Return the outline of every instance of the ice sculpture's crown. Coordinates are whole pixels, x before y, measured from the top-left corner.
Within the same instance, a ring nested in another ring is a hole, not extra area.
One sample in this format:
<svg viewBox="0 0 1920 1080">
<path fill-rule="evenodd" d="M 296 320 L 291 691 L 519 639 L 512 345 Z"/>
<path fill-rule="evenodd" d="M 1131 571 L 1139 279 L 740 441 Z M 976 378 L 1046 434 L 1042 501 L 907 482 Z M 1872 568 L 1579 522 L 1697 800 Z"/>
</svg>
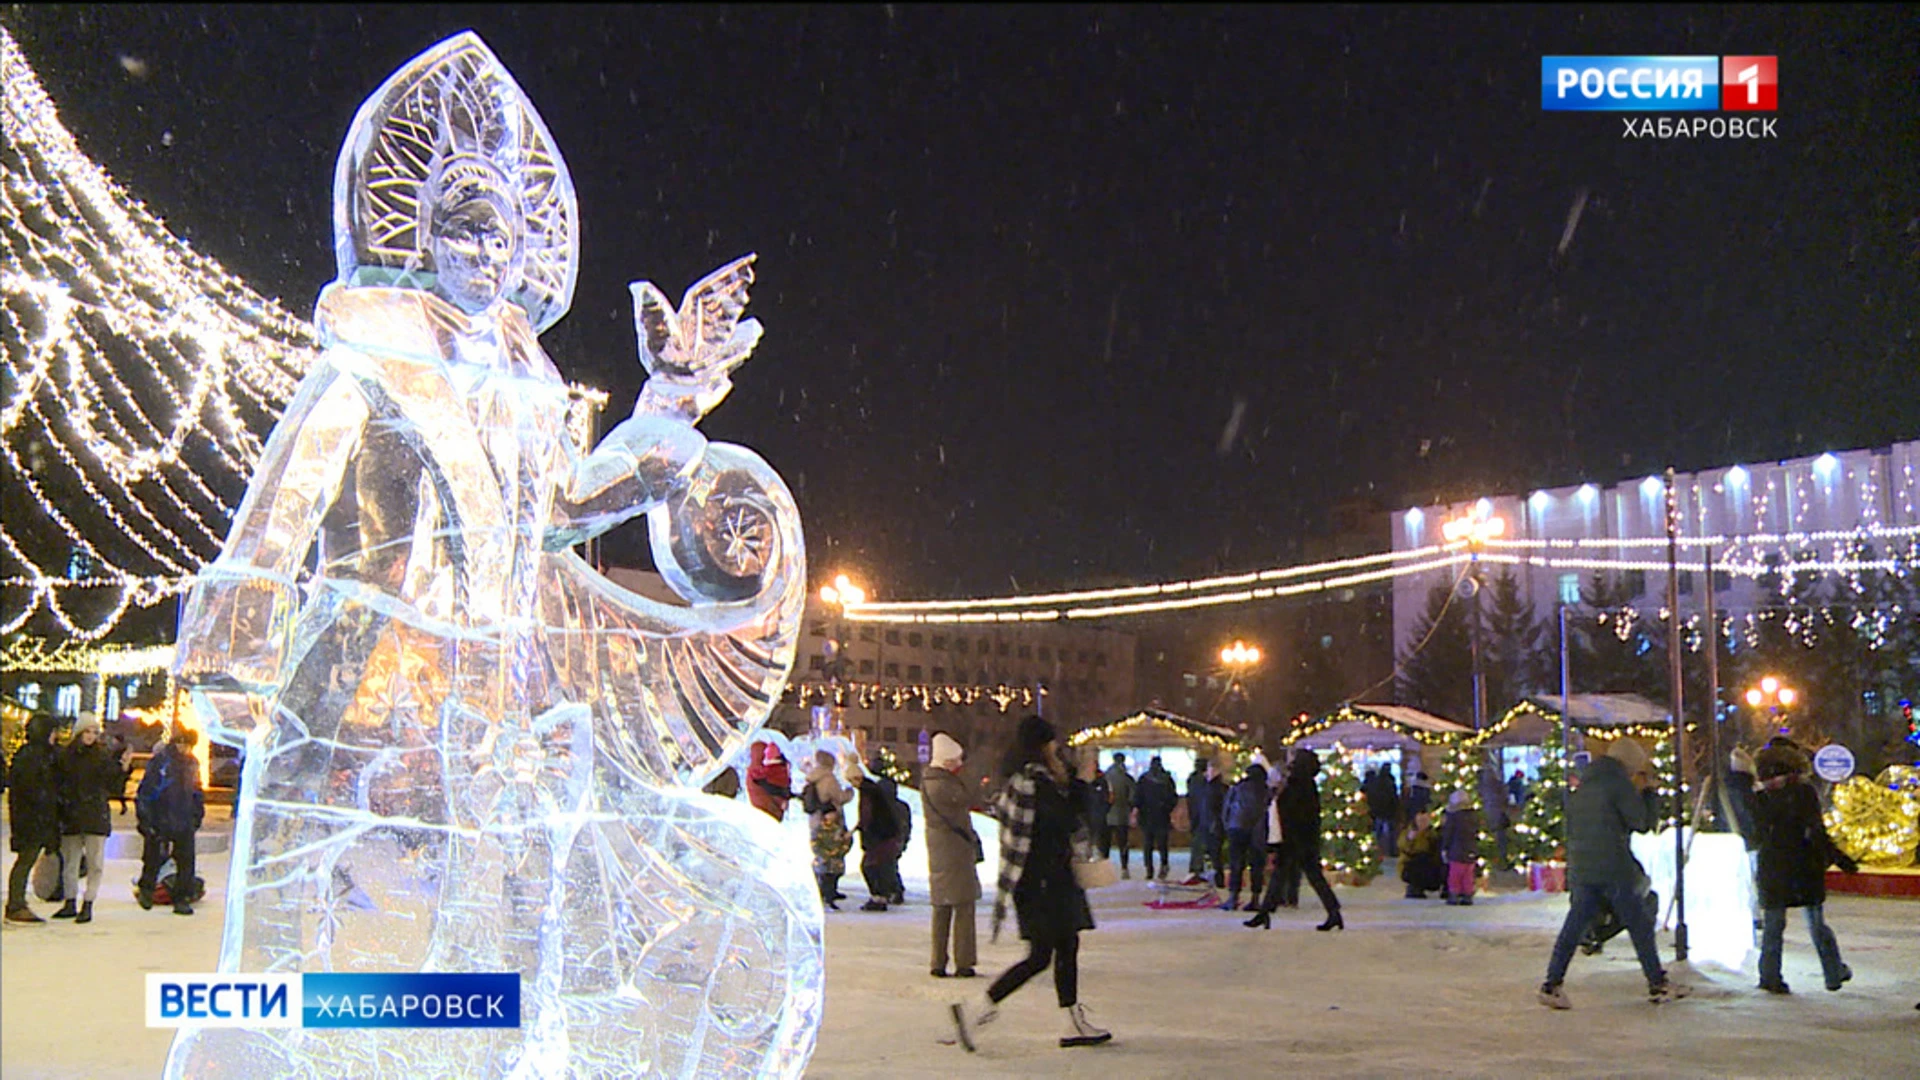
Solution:
<svg viewBox="0 0 1920 1080">
<path fill-rule="evenodd" d="M 523 277 L 510 288 L 508 298 L 523 308 L 536 332 L 554 324 L 570 306 L 577 273 L 578 212 L 571 178 L 545 124 L 511 74 L 470 30 L 448 39 L 405 64 L 359 109 L 337 163 L 334 193 L 335 239 L 340 281 L 349 285 L 372 284 L 425 288 L 433 282 L 428 229 L 436 203 L 453 192 L 494 195 L 517 212 L 525 256 Z"/>
</svg>

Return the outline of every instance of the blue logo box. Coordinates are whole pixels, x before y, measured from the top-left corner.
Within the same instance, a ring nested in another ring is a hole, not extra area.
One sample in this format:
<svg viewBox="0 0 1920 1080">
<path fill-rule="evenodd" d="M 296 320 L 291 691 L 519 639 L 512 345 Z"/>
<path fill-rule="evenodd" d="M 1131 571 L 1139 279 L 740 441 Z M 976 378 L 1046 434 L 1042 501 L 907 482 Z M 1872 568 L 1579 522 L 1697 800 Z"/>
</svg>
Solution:
<svg viewBox="0 0 1920 1080">
<path fill-rule="evenodd" d="M 1541 94 L 1544 111 L 1610 111 L 1657 112 L 1714 111 L 1721 105 L 1718 56 L 1542 56 Z"/>
<path fill-rule="evenodd" d="M 375 974 L 307 973 L 302 976 L 303 1028 L 519 1028 L 521 977 L 513 973 L 379 973 Z"/>
</svg>

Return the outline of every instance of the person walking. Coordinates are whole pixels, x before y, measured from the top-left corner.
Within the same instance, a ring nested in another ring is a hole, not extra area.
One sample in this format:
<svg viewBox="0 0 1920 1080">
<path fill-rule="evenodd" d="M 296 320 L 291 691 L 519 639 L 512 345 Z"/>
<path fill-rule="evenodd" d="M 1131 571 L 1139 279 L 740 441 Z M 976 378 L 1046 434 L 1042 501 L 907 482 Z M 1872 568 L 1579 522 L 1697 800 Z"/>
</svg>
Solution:
<svg viewBox="0 0 1920 1080">
<path fill-rule="evenodd" d="M 1110 766 L 1102 775 L 1110 800 L 1105 820 L 1106 836 L 1102 844 L 1102 858 L 1108 857 L 1111 844 L 1117 843 L 1120 853 L 1121 875 L 1123 879 L 1130 879 L 1129 857 L 1130 839 L 1129 826 L 1134 803 L 1135 781 L 1127 770 L 1125 754 L 1112 753 Z"/>
<path fill-rule="evenodd" d="M 1223 840 L 1219 818 L 1223 802 L 1224 786 L 1218 784 L 1215 764 L 1211 758 L 1197 761 L 1187 780 L 1186 799 L 1191 834 L 1189 868 L 1190 878 L 1204 880 L 1210 866 L 1218 879 L 1218 884 L 1224 885 L 1224 867 L 1220 866 L 1218 850 Z"/>
<path fill-rule="evenodd" d="M 80 925 L 92 921 L 94 903 L 105 875 L 104 847 L 111 830 L 111 798 L 125 787 L 121 764 L 105 741 L 99 716 L 87 713 L 76 724 L 74 739 L 57 755 L 60 830 L 65 903 L 53 918 L 73 918 Z M 84 899 L 79 899 L 79 871 L 83 858 L 88 872 Z"/>
<path fill-rule="evenodd" d="M 1053 966 L 1057 1002 L 1063 1012 L 1065 1030 L 1058 1043 L 1065 1048 L 1110 1042 L 1112 1034 L 1093 1025 L 1077 995 L 1079 932 L 1095 928 L 1089 904 L 1072 871 L 1076 847 L 1090 849 L 1085 831 L 1077 827 L 1072 784 L 1052 725 L 1036 715 L 1021 720 L 1004 771 L 1009 774 L 996 805 L 1001 828 L 1000 872 L 992 919 L 993 936 L 996 940 L 1010 902 L 1014 909 L 1021 937 L 1028 942 L 1029 954 L 998 977 L 973 1007 L 957 1001 L 949 1007 L 959 1044 L 974 1053 L 980 1031 L 997 1017 L 1000 1004 L 1033 977 Z"/>
<path fill-rule="evenodd" d="M 982 893 L 976 865 L 983 859 L 982 843 L 972 824 L 970 792 L 958 775 L 964 763 L 964 750 L 958 742 L 943 732 L 932 736 L 929 764 L 922 777 L 922 799 L 927 819 L 925 832 L 929 869 L 929 892 L 932 909 L 932 976 L 947 977 L 950 941 L 955 977 L 974 978 L 977 959 L 975 906 Z"/>
<path fill-rule="evenodd" d="M 862 912 L 883 912 L 888 910 L 888 903 L 897 893 L 893 872 L 903 844 L 901 824 L 896 806 L 896 789 L 893 782 L 882 770 L 883 763 L 876 754 L 870 766 L 871 772 L 860 774 L 857 781 L 860 798 L 857 828 L 863 852 L 861 867 L 870 898 L 860 907 Z"/>
<path fill-rule="evenodd" d="M 838 888 L 838 882 L 845 870 L 845 858 L 851 848 L 852 836 L 845 824 L 843 806 L 853 798 L 853 792 L 841 783 L 835 772 L 835 759 L 830 751 L 819 750 L 806 774 L 806 784 L 801 796 L 803 809 L 808 815 L 813 867 L 823 906 L 838 912 L 837 901 L 845 898 Z"/>
<path fill-rule="evenodd" d="M 1178 796 L 1172 776 L 1167 772 L 1160 756 L 1151 758 L 1149 768 L 1136 785 L 1133 804 L 1138 816 L 1142 836 L 1144 869 L 1147 880 L 1165 880 L 1169 872 L 1169 848 L 1173 812 L 1178 802 Z M 1154 856 L 1157 850 L 1159 857 L 1159 868 L 1156 876 Z"/>
<path fill-rule="evenodd" d="M 1268 792 L 1265 768 L 1256 761 L 1248 766 L 1242 778 L 1227 793 L 1224 815 L 1229 865 L 1228 884 L 1229 897 L 1222 910 L 1237 910 L 1243 873 L 1250 879 L 1249 902 L 1261 895 L 1265 881 L 1265 868 L 1268 827 Z"/>
<path fill-rule="evenodd" d="M 143 840 L 142 871 L 135 892 L 142 909 L 151 909 L 159 871 L 170 854 L 175 866 L 174 884 L 170 890 L 174 914 L 192 915 L 195 896 L 195 835 L 204 821 L 204 800 L 197 758 L 193 751 L 198 735 L 192 729 L 176 728 L 166 745 L 150 759 L 136 796 L 136 811 Z"/>
<path fill-rule="evenodd" d="M 40 923 L 44 920 L 30 909 L 28 898 L 28 880 L 34 865 L 42 854 L 57 856 L 61 832 L 55 741 L 59 720 L 48 714 L 33 714 L 28 721 L 25 742 L 15 751 L 9 766 L 8 785 L 10 845 L 17 856 L 8 878 L 5 921 L 20 923 Z"/>
<path fill-rule="evenodd" d="M 1447 904 L 1454 906 L 1472 906 L 1478 878 L 1478 848 L 1481 831 L 1481 823 L 1478 812 L 1470 805 L 1470 798 L 1464 790 L 1454 790 L 1449 796 L 1441 830 L 1442 854 L 1447 866 Z"/>
<path fill-rule="evenodd" d="M 769 742 L 754 742 L 750 749 L 747 791 L 750 803 L 770 816 L 776 821 L 783 821 L 791 796 L 792 779 L 789 765 L 776 743 Z"/>
<path fill-rule="evenodd" d="M 1569 910 L 1557 937 L 1538 1000 L 1550 1009 L 1572 1008 L 1562 985 L 1575 949 L 1605 899 L 1626 925 L 1647 984 L 1649 1000 L 1655 1005 L 1687 996 L 1692 988 L 1670 978 L 1661 965 L 1656 947 L 1652 914 L 1636 893 L 1636 880 L 1640 871 L 1629 846 L 1630 833 L 1648 831 L 1658 821 L 1652 791 L 1655 783 L 1652 764 L 1645 748 L 1632 738 L 1621 737 L 1586 767 L 1568 799 L 1566 828 Z"/>
<path fill-rule="evenodd" d="M 1321 808 L 1316 779 L 1321 767 L 1317 754 L 1311 750 L 1299 750 L 1291 761 L 1286 781 L 1277 800 L 1281 832 L 1281 860 L 1253 917 L 1243 924 L 1251 928 L 1270 928 L 1272 911 L 1279 905 L 1283 883 L 1295 872 L 1300 873 L 1322 903 L 1327 918 L 1315 928 L 1318 932 L 1344 929 L 1340 903 L 1326 879 L 1321 862 Z"/>
<path fill-rule="evenodd" d="M 1833 842 L 1822 820 L 1819 798 L 1806 778 L 1811 766 L 1804 755 L 1794 748 L 1783 746 L 1766 748 L 1755 758 L 1759 786 L 1752 813 L 1758 840 L 1758 887 L 1763 924 L 1759 965 L 1760 988 L 1779 995 L 1791 992 L 1780 971 L 1787 907 L 1803 907 L 1810 935 L 1821 963 L 1826 990 L 1837 991 L 1853 976 L 1850 968 L 1843 962 L 1835 935 L 1824 919 L 1827 866 L 1838 865 L 1846 874 L 1858 873 L 1858 864 Z"/>
</svg>

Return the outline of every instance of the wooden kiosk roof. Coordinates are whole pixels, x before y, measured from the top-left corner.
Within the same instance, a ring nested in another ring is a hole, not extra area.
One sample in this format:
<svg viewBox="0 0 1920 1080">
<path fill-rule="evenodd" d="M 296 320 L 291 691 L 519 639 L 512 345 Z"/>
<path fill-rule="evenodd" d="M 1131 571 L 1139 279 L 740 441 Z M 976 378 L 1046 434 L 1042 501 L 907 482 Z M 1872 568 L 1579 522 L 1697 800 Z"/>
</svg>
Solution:
<svg viewBox="0 0 1920 1080">
<path fill-rule="evenodd" d="M 1122 745 L 1141 748 L 1209 746 L 1216 749 L 1237 750 L 1241 747 L 1240 737 L 1234 729 L 1208 723 L 1158 709 L 1144 709 L 1123 717 L 1082 728 L 1068 737 L 1068 746 L 1091 745 L 1099 748 Z"/>
<path fill-rule="evenodd" d="M 1644 735 L 1668 730 L 1671 722 L 1668 710 L 1640 695 L 1628 693 L 1571 694 L 1567 700 L 1568 718 L 1572 727 L 1605 739 L 1620 734 Z M 1481 741 L 1495 746 L 1540 744 L 1545 740 L 1547 726 L 1557 726 L 1561 720 L 1561 698 L 1557 695 L 1533 695 L 1522 699 L 1482 734 Z"/>
<path fill-rule="evenodd" d="M 1472 734 L 1471 728 L 1423 710 L 1395 704 L 1350 704 L 1298 726 L 1283 740 L 1288 744 L 1317 750 L 1332 746 L 1336 742 L 1349 748 L 1377 749 L 1406 746 L 1410 743 L 1429 745 Z"/>
</svg>

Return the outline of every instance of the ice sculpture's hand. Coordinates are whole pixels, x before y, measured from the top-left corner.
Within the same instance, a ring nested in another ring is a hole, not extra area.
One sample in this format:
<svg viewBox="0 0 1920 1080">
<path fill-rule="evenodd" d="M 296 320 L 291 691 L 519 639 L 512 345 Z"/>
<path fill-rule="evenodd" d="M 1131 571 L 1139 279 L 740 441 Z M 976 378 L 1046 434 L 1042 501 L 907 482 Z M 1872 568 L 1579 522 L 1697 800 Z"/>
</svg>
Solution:
<svg viewBox="0 0 1920 1080">
<path fill-rule="evenodd" d="M 676 312 L 662 292 L 650 282 L 631 283 L 641 362 L 650 376 L 636 409 L 655 415 L 674 415 L 694 424 L 722 401 L 731 388 L 730 373 L 750 356 L 762 332 L 757 320 L 740 318 L 747 303 L 754 256 L 749 255 L 713 272 L 688 290 Z"/>
</svg>

